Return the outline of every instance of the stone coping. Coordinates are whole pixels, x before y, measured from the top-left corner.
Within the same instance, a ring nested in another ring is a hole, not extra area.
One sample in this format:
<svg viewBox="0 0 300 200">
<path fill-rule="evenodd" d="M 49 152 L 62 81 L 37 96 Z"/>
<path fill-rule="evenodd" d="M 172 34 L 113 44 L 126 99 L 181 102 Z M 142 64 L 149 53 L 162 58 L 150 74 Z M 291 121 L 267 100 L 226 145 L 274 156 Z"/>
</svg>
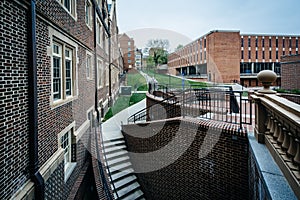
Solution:
<svg viewBox="0 0 300 200">
<path fill-rule="evenodd" d="M 281 171 L 271 155 L 271 154 L 267 148 L 266 145 L 258 143 L 255 137 L 253 132 L 249 133 L 248 132 L 249 146 L 250 150 L 252 151 L 255 159 L 255 161 L 258 167 L 261 179 L 262 179 L 263 183 L 266 187 L 265 188 L 269 191 L 267 191 L 272 200 L 297 200 L 297 197 L 296 197 L 287 180 Z"/>
</svg>

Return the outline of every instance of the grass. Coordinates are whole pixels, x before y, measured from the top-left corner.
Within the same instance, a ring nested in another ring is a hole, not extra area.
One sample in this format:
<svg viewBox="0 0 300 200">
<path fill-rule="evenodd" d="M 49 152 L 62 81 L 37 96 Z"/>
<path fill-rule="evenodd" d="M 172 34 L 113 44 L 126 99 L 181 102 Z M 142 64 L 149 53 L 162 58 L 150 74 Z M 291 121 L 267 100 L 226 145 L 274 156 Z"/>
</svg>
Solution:
<svg viewBox="0 0 300 200">
<path fill-rule="evenodd" d="M 148 90 L 147 83 L 144 77 L 139 73 L 137 72 L 139 71 L 134 70 L 130 70 L 130 71 L 126 76 L 127 86 L 132 86 L 132 88 L 137 90 L 138 91 L 146 91 Z"/>
<path fill-rule="evenodd" d="M 104 117 L 103 122 L 107 120 L 116 114 L 134 104 L 146 98 L 146 94 L 142 93 L 135 93 L 130 96 L 119 96 L 116 100 L 114 104 L 107 112 Z M 130 70 L 130 71 L 126 76 L 127 86 L 132 86 L 132 88 L 137 90 L 138 91 L 147 91 L 148 87 L 145 78 L 135 70 Z"/>
<path fill-rule="evenodd" d="M 183 82 L 181 78 L 173 77 L 175 76 L 170 76 L 165 74 L 161 74 L 157 73 L 153 70 L 148 70 L 146 73 L 150 76 L 155 78 L 157 80 L 159 84 L 166 85 L 171 85 L 175 87 L 182 86 Z M 202 82 L 193 81 L 189 80 L 184 80 L 184 85 L 188 87 L 190 86 L 194 88 L 195 87 L 199 88 L 200 87 L 206 87 L 207 85 L 206 83 Z"/>
</svg>

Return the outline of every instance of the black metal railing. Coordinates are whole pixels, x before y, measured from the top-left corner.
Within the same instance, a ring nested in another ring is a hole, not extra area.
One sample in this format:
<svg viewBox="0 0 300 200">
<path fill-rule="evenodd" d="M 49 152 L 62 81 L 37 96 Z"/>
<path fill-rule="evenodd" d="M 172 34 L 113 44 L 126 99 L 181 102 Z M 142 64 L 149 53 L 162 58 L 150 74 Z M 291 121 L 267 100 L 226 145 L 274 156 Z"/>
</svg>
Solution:
<svg viewBox="0 0 300 200">
<path fill-rule="evenodd" d="M 136 113 L 128 118 L 128 123 L 135 123 L 142 120 L 147 121 L 181 116 L 185 117 L 186 116 L 197 118 L 202 118 L 231 123 L 240 124 L 241 129 L 243 124 L 252 124 L 252 102 L 244 95 L 243 91 L 233 91 L 230 86 L 216 87 L 207 87 L 203 88 L 192 85 L 187 88 L 181 87 L 172 87 L 172 88 L 157 84 L 157 85 L 152 86 L 152 90 L 148 92 L 154 96 L 164 99 Z"/>
</svg>

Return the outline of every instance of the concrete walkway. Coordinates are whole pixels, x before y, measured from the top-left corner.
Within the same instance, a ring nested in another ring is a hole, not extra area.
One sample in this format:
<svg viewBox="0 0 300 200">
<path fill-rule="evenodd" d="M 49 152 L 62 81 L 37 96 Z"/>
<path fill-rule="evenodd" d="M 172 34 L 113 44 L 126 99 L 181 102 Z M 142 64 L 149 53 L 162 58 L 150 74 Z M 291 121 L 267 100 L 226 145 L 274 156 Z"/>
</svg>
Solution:
<svg viewBox="0 0 300 200">
<path fill-rule="evenodd" d="M 121 125 L 123 124 L 127 124 L 127 120 L 130 116 L 143 109 L 146 107 L 146 99 L 143 100 L 123 110 L 112 117 L 108 120 L 102 123 L 101 125 L 103 136 L 103 140 L 105 141 L 114 139 L 123 138 L 123 136 L 121 132 Z"/>
</svg>

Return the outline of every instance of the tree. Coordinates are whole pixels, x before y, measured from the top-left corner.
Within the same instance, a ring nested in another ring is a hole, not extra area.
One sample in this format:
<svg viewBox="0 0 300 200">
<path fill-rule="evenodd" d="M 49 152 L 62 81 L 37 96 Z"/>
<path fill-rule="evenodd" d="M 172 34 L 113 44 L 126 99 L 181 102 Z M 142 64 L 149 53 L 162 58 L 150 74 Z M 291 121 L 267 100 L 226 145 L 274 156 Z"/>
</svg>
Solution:
<svg viewBox="0 0 300 200">
<path fill-rule="evenodd" d="M 148 41 L 147 46 L 148 47 L 150 48 L 149 55 L 150 53 L 149 57 L 153 57 L 148 59 L 150 60 L 153 60 L 155 66 L 157 66 L 159 64 L 165 64 L 167 63 L 167 59 L 169 46 L 169 41 L 166 39 L 152 39 Z"/>
<path fill-rule="evenodd" d="M 175 52 L 176 51 L 180 49 L 184 47 L 182 46 L 184 45 L 180 44 L 175 48 Z"/>
</svg>

